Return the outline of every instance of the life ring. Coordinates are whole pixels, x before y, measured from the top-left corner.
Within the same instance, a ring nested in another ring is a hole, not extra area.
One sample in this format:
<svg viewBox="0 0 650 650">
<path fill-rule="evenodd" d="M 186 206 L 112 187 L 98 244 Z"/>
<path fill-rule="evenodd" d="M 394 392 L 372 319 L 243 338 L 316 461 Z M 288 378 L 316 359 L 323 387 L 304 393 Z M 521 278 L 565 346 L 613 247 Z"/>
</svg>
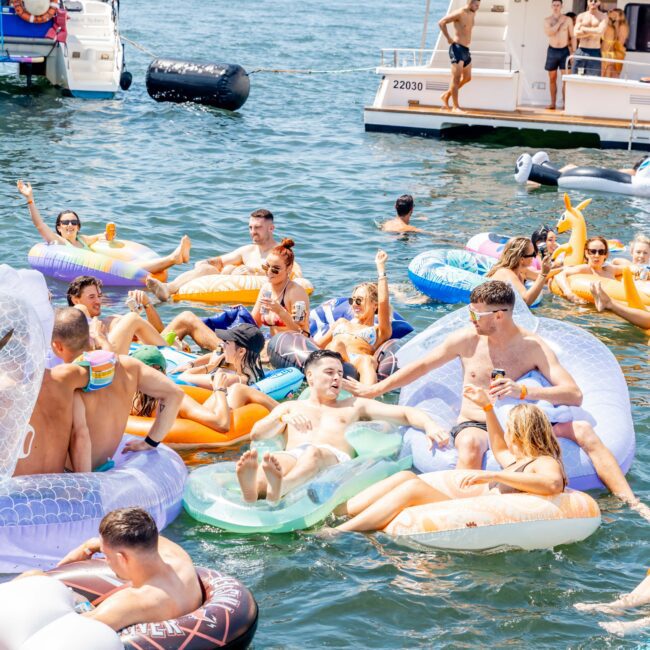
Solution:
<svg viewBox="0 0 650 650">
<path fill-rule="evenodd" d="M 12 1 L 15 13 L 18 17 L 27 22 L 38 24 L 47 22 L 53 19 L 56 15 L 59 9 L 59 4 L 58 0 L 51 0 L 49 3 L 49 9 L 44 13 L 38 16 L 36 16 L 28 12 L 25 7 L 25 0 L 14 0 Z"/>
<path fill-rule="evenodd" d="M 4 648 L 44 648 L 59 650 L 66 648 L 97 648 L 101 650 L 113 650 L 118 647 L 134 650 L 145 648 L 200 650 L 211 650 L 215 648 L 243 648 L 249 645 L 255 633 L 258 619 L 258 606 L 251 592 L 235 578 L 214 570 L 200 567 L 196 568 L 204 593 L 204 600 L 199 609 L 184 616 L 154 623 L 134 624 L 115 633 L 106 626 L 75 613 L 75 593 L 96 606 L 110 594 L 122 588 L 124 582 L 115 576 L 105 561 L 93 559 L 69 564 L 47 571 L 46 576 L 33 576 L 1 585 L 0 592 L 6 611 L 0 612 L 0 620 L 4 629 L 0 632 L 0 645 Z"/>
<path fill-rule="evenodd" d="M 529 550 L 552 548 L 556 546 L 581 541 L 596 531 L 601 522 L 600 510 L 593 498 L 584 492 L 568 490 L 559 495 L 541 496 L 524 493 L 502 494 L 490 493 L 486 483 L 467 489 L 460 489 L 460 478 L 472 472 L 464 469 L 423 474 L 419 478 L 435 489 L 448 496 L 450 500 L 406 508 L 383 530 L 401 544 L 417 548 L 434 548 L 465 551 L 480 551 L 509 548 Z"/>
<path fill-rule="evenodd" d="M 195 421 L 178 417 L 164 439 L 165 444 L 175 449 L 186 449 L 199 447 L 215 448 L 231 446 L 247 440 L 254 423 L 266 416 L 269 412 L 266 408 L 258 404 L 248 404 L 231 411 L 230 429 L 226 432 L 219 432 Z M 127 421 L 125 432 L 142 437 L 147 437 L 155 418 L 130 415 Z M 181 387 L 185 394 L 202 403 L 212 395 L 211 391 L 196 386 L 182 385 Z"/>
</svg>

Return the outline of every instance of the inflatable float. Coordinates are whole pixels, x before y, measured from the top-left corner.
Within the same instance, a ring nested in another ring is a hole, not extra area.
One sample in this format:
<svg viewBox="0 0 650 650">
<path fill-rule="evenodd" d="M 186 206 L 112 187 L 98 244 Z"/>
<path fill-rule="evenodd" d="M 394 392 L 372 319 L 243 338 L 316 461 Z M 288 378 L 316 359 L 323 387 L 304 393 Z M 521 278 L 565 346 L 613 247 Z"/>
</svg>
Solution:
<svg viewBox="0 0 650 650">
<path fill-rule="evenodd" d="M 208 304 L 240 303 L 249 304 L 254 304 L 262 287 L 267 281 L 266 275 L 261 275 L 214 274 L 197 278 L 183 285 L 178 293 L 171 295 L 174 302 L 183 300 L 201 302 Z M 303 287 L 309 295 L 313 292 L 313 286 L 309 281 L 301 277 L 295 277 L 292 279 Z"/>
<path fill-rule="evenodd" d="M 489 256 L 475 253 L 467 250 L 447 249 L 437 249 L 421 253 L 414 258 L 409 265 L 408 272 L 409 279 L 417 289 L 435 301 L 450 304 L 469 303 L 472 290 L 487 280 L 485 276 L 495 263 L 495 259 Z M 536 300 L 533 306 L 537 306 L 541 300 L 541 294 Z"/>
<path fill-rule="evenodd" d="M 537 403 L 553 422 L 588 420 L 602 441 L 612 453 L 625 473 L 629 470 L 635 454 L 635 436 L 626 382 L 618 363 L 607 347 L 591 334 L 567 322 L 533 316 L 521 299 L 517 295 L 514 317 L 518 325 L 541 336 L 555 353 L 563 366 L 573 377 L 583 394 L 582 407 L 554 407 L 545 401 Z M 461 403 L 462 385 L 462 370 L 460 360 L 456 359 L 416 380 L 401 390 L 399 404 L 422 408 L 442 426 L 450 429 L 456 424 Z M 423 357 L 451 333 L 470 324 L 467 308 L 462 308 L 443 317 L 410 341 L 397 353 L 400 367 Z M 429 451 L 426 437 L 420 432 L 409 428 L 404 437 L 403 455 L 412 455 L 414 467 L 421 473 L 451 469 L 456 465 L 457 453 L 454 447 Z M 572 488 L 582 490 L 603 487 L 587 454 L 571 441 L 560 438 L 566 472 Z M 495 410 L 503 426 L 509 410 L 519 400 L 500 400 Z M 546 380 L 538 373 L 531 373 L 521 380 L 528 385 L 543 384 Z M 484 468 L 495 471 L 501 469 L 489 450 L 484 457 Z"/>
<path fill-rule="evenodd" d="M 515 179 L 517 183 L 523 184 L 529 181 L 548 186 L 556 186 L 566 190 L 571 189 L 587 191 L 597 191 L 645 197 L 650 197 L 650 157 L 640 163 L 634 175 L 611 169 L 592 166 L 577 166 L 563 171 L 551 162 L 546 152 L 541 151 L 532 156 L 526 153 L 518 157 L 515 166 Z"/>
<path fill-rule="evenodd" d="M 123 454 L 120 450 L 130 437 L 125 435 L 113 458 L 114 467 L 104 472 L 82 473 L 48 474 L 15 477 L 0 484 L 0 573 L 11 573 L 33 568 L 46 568 L 56 563 L 71 549 L 96 534 L 102 517 L 111 510 L 122 507 L 139 506 L 148 511 L 161 529 L 173 521 L 180 512 L 182 492 L 187 470 L 182 460 L 175 451 L 163 445 L 151 451 Z"/>
<path fill-rule="evenodd" d="M 546 549 L 561 545 L 582 541 L 597 530 L 601 522 L 600 510 L 594 499 L 583 492 L 568 490 L 562 494 L 546 497 L 525 493 L 502 494 L 489 493 L 489 488 L 485 483 L 461 490 L 458 481 L 471 471 L 458 470 L 423 474 L 419 478 L 449 497 L 447 501 L 406 508 L 383 530 L 400 543 L 417 549 L 428 548 L 464 551 L 493 551 L 513 548 L 527 550 Z"/>
<path fill-rule="evenodd" d="M 215 448 L 236 445 L 248 439 L 253 425 L 269 413 L 268 409 L 258 404 L 248 404 L 239 408 L 231 410 L 231 424 L 228 432 L 219 432 L 195 421 L 183 418 L 176 418 L 174 424 L 164 438 L 164 443 L 176 449 L 186 449 L 198 447 Z M 148 435 L 155 418 L 129 415 L 125 432 L 145 438 Z M 181 390 L 201 404 L 214 394 L 209 390 L 193 386 L 183 385 Z"/>
<path fill-rule="evenodd" d="M 309 528 L 323 520 L 339 505 L 372 484 L 412 465 L 410 457 L 395 458 L 401 446 L 401 436 L 393 427 L 382 422 L 361 422 L 350 426 L 346 433 L 346 439 L 358 455 L 349 461 L 340 463 L 326 469 L 308 483 L 292 491 L 275 504 L 260 500 L 252 504 L 244 502 L 236 479 L 234 462 L 218 463 L 196 469 L 189 478 L 184 495 L 184 506 L 188 513 L 197 520 L 231 532 L 244 533 L 282 533 Z"/>
<path fill-rule="evenodd" d="M 287 398 L 298 392 L 304 380 L 304 375 L 295 367 L 284 368 L 265 371 L 265 378 L 251 385 L 277 401 Z M 198 355 L 185 352 L 169 346 L 158 346 L 167 363 L 167 375 L 176 383 L 182 385 L 188 385 L 188 383 L 180 379 L 180 375 L 176 372 L 176 368 L 182 365 L 196 360 Z M 131 344 L 130 352 L 135 351 L 141 344 Z"/>
<path fill-rule="evenodd" d="M 47 576 L 33 576 L 0 585 L 0 602 L 4 603 L 0 616 L 0 647 L 10 650 L 34 650 L 44 648 L 51 650 L 116 650 L 125 648 L 135 650 L 151 649 L 164 650 L 206 650 L 218 648 L 245 648 L 251 643 L 256 630 L 258 615 L 257 603 L 251 593 L 239 580 L 214 570 L 197 567 L 197 573 L 205 595 L 203 603 L 200 608 L 184 616 L 154 623 L 145 623 L 133 625 L 116 633 L 107 626 L 77 613 L 75 601 L 84 599 L 94 607 L 124 584 L 111 570 L 105 561 L 95 559 L 65 565 L 47 572 Z"/>
<path fill-rule="evenodd" d="M 45 275 L 62 281 L 69 282 L 82 275 L 90 275 L 100 280 L 106 286 L 144 286 L 149 272 L 141 268 L 137 263 L 158 259 L 158 255 L 147 246 L 130 241 L 115 239 L 111 241 L 100 240 L 90 246 L 90 250 L 59 244 L 36 243 L 28 252 L 28 261 L 31 266 Z M 166 272 L 154 275 L 162 280 L 166 279 Z"/>
</svg>

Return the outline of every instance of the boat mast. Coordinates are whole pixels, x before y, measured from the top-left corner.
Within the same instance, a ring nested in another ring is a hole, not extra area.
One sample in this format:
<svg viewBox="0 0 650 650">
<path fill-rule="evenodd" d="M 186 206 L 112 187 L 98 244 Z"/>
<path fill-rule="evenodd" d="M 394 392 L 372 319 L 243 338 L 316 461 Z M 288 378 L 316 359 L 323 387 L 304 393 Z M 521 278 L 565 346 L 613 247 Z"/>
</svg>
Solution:
<svg viewBox="0 0 650 650">
<path fill-rule="evenodd" d="M 423 52 L 425 48 L 426 44 L 427 31 L 428 27 L 428 21 L 430 10 L 430 0 L 426 0 L 426 4 L 422 35 L 421 42 L 419 58 L 419 63 L 421 66 L 422 62 Z"/>
</svg>

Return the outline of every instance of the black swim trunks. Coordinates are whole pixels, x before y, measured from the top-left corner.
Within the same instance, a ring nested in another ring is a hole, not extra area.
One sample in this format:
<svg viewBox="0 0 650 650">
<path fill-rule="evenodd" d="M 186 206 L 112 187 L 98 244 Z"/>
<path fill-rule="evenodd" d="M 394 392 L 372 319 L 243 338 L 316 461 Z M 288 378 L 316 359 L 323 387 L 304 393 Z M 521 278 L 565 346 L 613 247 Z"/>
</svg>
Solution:
<svg viewBox="0 0 650 650">
<path fill-rule="evenodd" d="M 458 43 L 453 43 L 449 48 L 449 55 L 451 63 L 454 64 L 463 63 L 465 67 L 469 66 L 471 63 L 471 56 L 469 48 L 462 45 Z"/>
<path fill-rule="evenodd" d="M 454 441 L 460 432 L 467 428 L 477 428 L 487 432 L 487 426 L 485 422 L 471 421 L 465 421 L 460 423 L 453 427 L 450 431 L 451 436 Z"/>
<path fill-rule="evenodd" d="M 545 71 L 554 71 L 558 69 L 564 70 L 566 67 L 566 62 L 570 52 L 569 47 L 557 48 L 548 46 L 545 67 Z"/>
</svg>

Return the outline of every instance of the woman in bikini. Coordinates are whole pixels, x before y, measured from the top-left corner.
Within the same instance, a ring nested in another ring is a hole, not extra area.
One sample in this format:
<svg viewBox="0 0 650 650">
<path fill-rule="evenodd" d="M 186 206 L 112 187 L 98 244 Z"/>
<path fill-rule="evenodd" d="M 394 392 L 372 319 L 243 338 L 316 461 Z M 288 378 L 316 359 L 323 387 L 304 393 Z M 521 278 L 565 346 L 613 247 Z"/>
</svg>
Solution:
<svg viewBox="0 0 650 650">
<path fill-rule="evenodd" d="M 201 404 L 188 395 L 184 395 L 177 417 L 192 420 L 219 432 L 225 432 L 229 430 L 231 425 L 231 410 L 252 403 L 260 404 L 270 410 L 277 406 L 277 402 L 263 393 L 251 387 L 231 382 L 230 374 L 222 370 L 218 370 L 211 378 L 211 387 L 214 393 L 206 401 Z M 166 360 L 158 348 L 154 346 L 142 346 L 130 355 L 147 365 L 165 374 L 166 370 Z M 137 392 L 133 400 L 131 415 L 147 417 L 154 417 L 158 407 L 158 400 L 141 392 Z"/>
<path fill-rule="evenodd" d="M 607 263 L 607 258 L 609 253 L 607 240 L 601 236 L 590 237 L 586 242 L 584 251 L 586 263 L 566 268 L 555 277 L 556 282 L 562 291 L 565 297 L 572 302 L 579 304 L 584 304 L 584 301 L 571 290 L 568 280 L 572 275 L 581 274 L 594 274 L 594 280 L 599 278 L 618 279 L 622 274 L 622 267 Z"/>
<path fill-rule="evenodd" d="M 540 273 L 530 268 L 537 253 L 533 242 L 525 237 L 515 237 L 506 244 L 499 260 L 485 276 L 494 280 L 500 280 L 510 284 L 521 296 L 528 306 L 532 305 L 536 300 L 542 291 L 548 274 L 551 268 L 551 257 L 547 254 L 542 260 L 542 265 Z M 526 280 L 533 280 L 529 288 L 524 284 Z"/>
<path fill-rule="evenodd" d="M 98 241 L 106 238 L 104 233 L 86 236 L 80 234 L 81 224 L 79 217 L 74 211 L 68 210 L 62 211 L 57 217 L 53 231 L 43 220 L 35 204 L 33 196 L 33 190 L 30 183 L 19 180 L 17 186 L 19 193 L 26 198 L 31 217 L 34 225 L 46 243 L 62 245 L 85 250 L 92 251 L 91 246 Z M 175 265 L 190 261 L 191 240 L 188 236 L 184 234 L 178 247 L 170 255 L 152 260 L 140 261 L 136 260 L 132 263 L 153 274 L 160 273 Z"/>
<path fill-rule="evenodd" d="M 568 483 L 561 457 L 561 450 L 548 419 L 541 409 L 532 404 L 526 403 L 515 406 L 509 413 L 505 434 L 501 428 L 486 389 L 467 384 L 464 389 L 464 395 L 485 410 L 487 428 L 492 452 L 503 469 L 496 472 L 481 470 L 455 472 L 460 490 L 467 491 L 467 497 L 477 496 L 476 485 L 484 485 L 484 494 L 493 493 L 501 494 L 521 492 L 544 496 L 549 496 L 563 492 Z M 447 495 L 428 485 L 426 474 L 418 476 L 409 471 L 402 471 L 372 486 L 347 502 L 346 511 L 352 518 L 340 526 L 339 530 L 364 532 L 384 529 L 404 508 L 449 500 Z"/>
<path fill-rule="evenodd" d="M 294 262 L 294 254 L 292 250 L 295 244 L 292 239 L 283 239 L 281 243 L 270 251 L 262 268 L 267 277 L 267 282 L 262 286 L 256 302 L 251 313 L 256 323 L 259 327 L 266 325 L 270 327 L 271 337 L 280 332 L 298 332 L 309 336 L 309 299 L 305 290 L 302 286 L 291 279 Z M 302 302 L 305 306 L 304 313 L 297 315 L 295 307 L 297 302 Z M 300 320 L 293 319 L 296 315 L 300 316 Z"/>
<path fill-rule="evenodd" d="M 604 33 L 601 48 L 603 58 L 612 59 L 623 61 L 626 56 L 626 51 L 625 44 L 629 35 L 629 26 L 625 17 L 624 11 L 620 9 L 611 9 L 608 14 L 608 23 Z M 604 61 L 602 64 L 602 77 L 618 78 L 623 68 L 623 63 L 613 63 Z"/>
<path fill-rule="evenodd" d="M 389 256 L 381 250 L 376 253 L 375 261 L 378 274 L 378 283 L 367 282 L 356 286 L 349 301 L 354 315 L 352 320 L 339 318 L 322 337 L 315 341 L 320 348 L 332 350 L 339 353 L 345 361 L 350 362 L 359 373 L 360 383 L 371 385 L 377 382 L 377 364 L 374 354 L 379 347 L 391 337 L 392 329 L 387 276 L 384 267 Z"/>
</svg>

